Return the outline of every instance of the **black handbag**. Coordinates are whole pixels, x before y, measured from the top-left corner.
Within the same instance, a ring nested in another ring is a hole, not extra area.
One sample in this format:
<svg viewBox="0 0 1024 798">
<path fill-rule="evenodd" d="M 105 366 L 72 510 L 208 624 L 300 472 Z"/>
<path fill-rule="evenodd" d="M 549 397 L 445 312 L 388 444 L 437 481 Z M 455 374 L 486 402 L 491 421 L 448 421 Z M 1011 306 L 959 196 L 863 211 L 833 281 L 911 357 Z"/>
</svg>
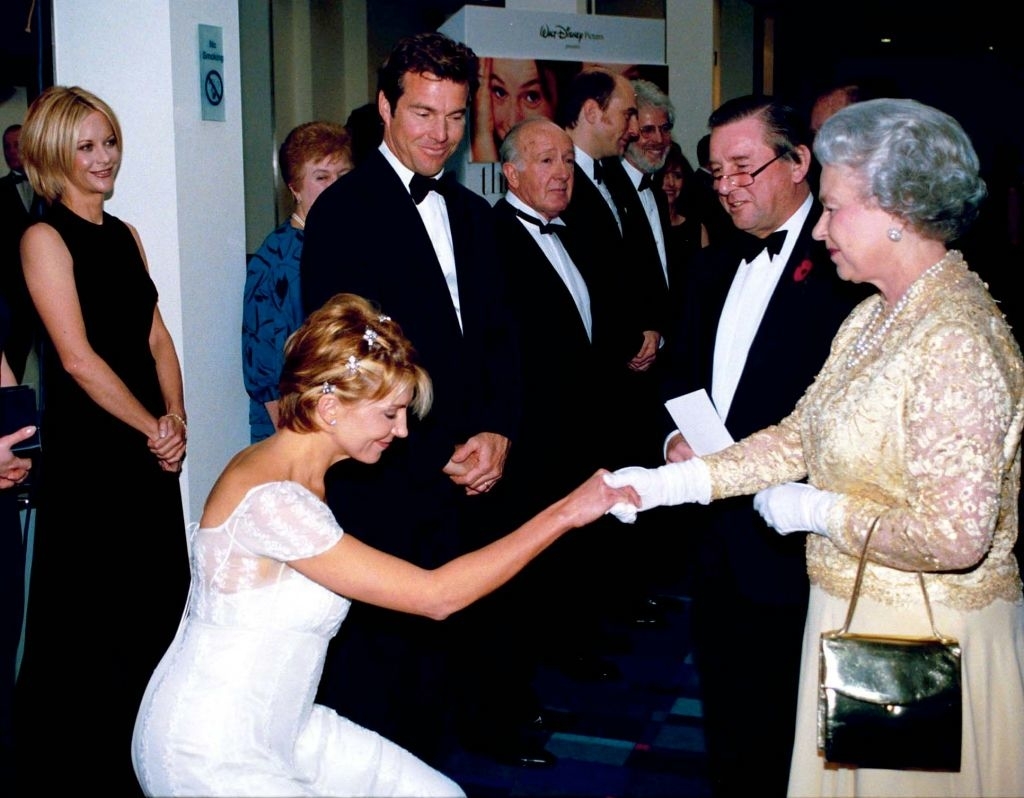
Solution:
<svg viewBox="0 0 1024 798">
<path fill-rule="evenodd" d="M 922 573 L 917 573 L 932 630 L 932 637 L 883 636 L 854 634 L 849 631 L 863 577 L 870 538 L 879 520 L 874 521 L 865 541 L 843 628 L 821 633 L 819 649 L 818 746 L 827 762 L 849 766 L 902 770 L 960 771 L 962 721 L 961 650 L 958 641 L 937 633 Z"/>
</svg>

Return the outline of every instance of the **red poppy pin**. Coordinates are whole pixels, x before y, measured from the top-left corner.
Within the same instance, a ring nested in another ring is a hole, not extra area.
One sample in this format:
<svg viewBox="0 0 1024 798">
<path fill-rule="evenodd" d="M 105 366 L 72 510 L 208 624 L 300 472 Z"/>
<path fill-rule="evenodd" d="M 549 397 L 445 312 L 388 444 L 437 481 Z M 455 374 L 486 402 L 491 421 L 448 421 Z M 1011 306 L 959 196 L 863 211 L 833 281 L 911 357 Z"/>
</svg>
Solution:
<svg viewBox="0 0 1024 798">
<path fill-rule="evenodd" d="M 794 282 L 801 282 L 806 279 L 806 278 L 813 269 L 813 262 L 809 259 L 804 259 L 797 267 L 794 271 L 793 276 Z"/>
</svg>

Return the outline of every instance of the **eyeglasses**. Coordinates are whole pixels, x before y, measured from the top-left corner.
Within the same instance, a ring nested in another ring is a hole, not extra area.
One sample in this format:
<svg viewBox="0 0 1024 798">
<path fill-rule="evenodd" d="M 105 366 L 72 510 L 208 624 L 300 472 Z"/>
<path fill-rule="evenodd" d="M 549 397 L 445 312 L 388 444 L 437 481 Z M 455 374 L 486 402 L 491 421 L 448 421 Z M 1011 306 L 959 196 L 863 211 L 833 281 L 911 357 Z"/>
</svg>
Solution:
<svg viewBox="0 0 1024 798">
<path fill-rule="evenodd" d="M 776 161 L 789 154 L 790 150 L 785 150 L 758 168 L 750 172 L 737 172 L 733 174 L 712 176 L 712 186 L 717 191 L 720 184 L 724 179 L 731 188 L 737 188 L 751 186 L 754 182 L 756 177 Z"/>
<path fill-rule="evenodd" d="M 639 132 L 642 137 L 650 137 L 655 135 L 655 133 L 659 132 L 664 135 L 668 135 L 673 129 L 674 125 L 670 121 L 660 125 L 647 124 L 639 127 Z"/>
</svg>

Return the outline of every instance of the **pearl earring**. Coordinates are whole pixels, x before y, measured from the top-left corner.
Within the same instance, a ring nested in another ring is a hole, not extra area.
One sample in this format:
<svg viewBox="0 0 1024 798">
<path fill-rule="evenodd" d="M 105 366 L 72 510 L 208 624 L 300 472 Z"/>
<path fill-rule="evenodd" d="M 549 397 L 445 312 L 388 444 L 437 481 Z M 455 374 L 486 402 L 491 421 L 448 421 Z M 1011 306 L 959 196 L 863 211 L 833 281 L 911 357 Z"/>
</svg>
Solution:
<svg viewBox="0 0 1024 798">
<path fill-rule="evenodd" d="M 894 242 L 899 242 L 902 238 L 902 232 L 897 228 L 893 227 L 888 229 L 887 234 L 888 239 Z"/>
<path fill-rule="evenodd" d="M 331 426 L 335 426 L 337 424 L 337 420 L 336 418 L 332 418 L 329 422 L 329 423 Z"/>
</svg>

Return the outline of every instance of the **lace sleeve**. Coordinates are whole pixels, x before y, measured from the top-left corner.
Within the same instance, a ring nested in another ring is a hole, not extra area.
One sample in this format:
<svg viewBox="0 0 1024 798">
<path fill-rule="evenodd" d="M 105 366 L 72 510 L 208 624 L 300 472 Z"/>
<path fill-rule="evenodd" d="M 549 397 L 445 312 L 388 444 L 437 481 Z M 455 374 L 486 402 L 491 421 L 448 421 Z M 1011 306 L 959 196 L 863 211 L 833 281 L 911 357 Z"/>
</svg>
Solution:
<svg viewBox="0 0 1024 798">
<path fill-rule="evenodd" d="M 324 552 L 340 540 L 343 533 L 329 508 L 305 488 L 293 482 L 275 482 L 256 488 L 249 497 L 244 520 L 235 530 L 235 540 L 253 554 L 283 562 L 310 557 Z"/>
<path fill-rule="evenodd" d="M 803 479 L 806 475 L 800 431 L 801 404 L 798 404 L 794 412 L 780 423 L 754 433 L 735 444 L 719 452 L 704 458 L 711 474 L 713 499 L 750 494 L 775 484 Z"/>
<path fill-rule="evenodd" d="M 904 380 L 903 420 L 898 434 L 904 436 L 906 448 L 906 505 L 888 508 L 883 514 L 872 539 L 871 560 L 902 570 L 949 571 L 970 568 L 985 556 L 992 542 L 993 531 L 999 513 L 1002 482 L 1009 467 L 1006 443 L 1015 434 L 1014 425 L 1019 413 L 999 355 L 984 336 L 964 325 L 954 324 L 924 333 L 913 353 L 914 370 Z M 830 525 L 834 543 L 849 554 L 859 553 L 864 533 L 879 509 L 875 502 L 847 496 L 839 508 L 844 522 Z"/>
</svg>

